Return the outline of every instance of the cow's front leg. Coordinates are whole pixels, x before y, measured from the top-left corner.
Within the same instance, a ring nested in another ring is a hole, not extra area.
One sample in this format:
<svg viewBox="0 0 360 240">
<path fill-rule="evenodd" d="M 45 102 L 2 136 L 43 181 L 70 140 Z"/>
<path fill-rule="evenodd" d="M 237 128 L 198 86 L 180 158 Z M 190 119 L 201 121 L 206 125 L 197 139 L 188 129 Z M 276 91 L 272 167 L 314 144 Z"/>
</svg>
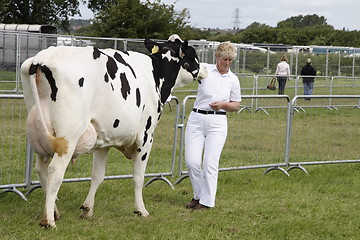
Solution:
<svg viewBox="0 0 360 240">
<path fill-rule="evenodd" d="M 64 177 L 65 171 L 71 159 L 71 155 L 67 154 L 61 157 L 58 156 L 58 154 L 55 154 L 51 162 L 48 167 L 48 175 L 46 187 L 46 198 L 44 214 L 43 219 L 40 224 L 42 226 L 47 228 L 52 227 L 56 227 L 55 220 L 58 217 L 53 213 L 58 210 L 55 204 L 56 198 Z"/>
<path fill-rule="evenodd" d="M 135 203 L 135 209 L 134 213 L 138 214 L 140 216 L 147 217 L 149 214 L 145 207 L 143 200 L 142 192 L 144 183 L 144 177 L 147 163 L 150 152 L 144 154 L 146 154 L 147 155 L 140 154 L 142 153 L 138 154 L 135 158 L 134 167 L 134 178 L 133 176 L 134 183 Z"/>
<path fill-rule="evenodd" d="M 95 195 L 98 188 L 104 179 L 107 159 L 108 151 L 110 149 L 101 149 L 94 151 L 93 157 L 92 176 L 90 189 L 88 194 L 83 204 L 80 208 L 82 211 L 80 217 L 84 218 L 88 218 L 92 217 L 93 213 Z"/>
</svg>

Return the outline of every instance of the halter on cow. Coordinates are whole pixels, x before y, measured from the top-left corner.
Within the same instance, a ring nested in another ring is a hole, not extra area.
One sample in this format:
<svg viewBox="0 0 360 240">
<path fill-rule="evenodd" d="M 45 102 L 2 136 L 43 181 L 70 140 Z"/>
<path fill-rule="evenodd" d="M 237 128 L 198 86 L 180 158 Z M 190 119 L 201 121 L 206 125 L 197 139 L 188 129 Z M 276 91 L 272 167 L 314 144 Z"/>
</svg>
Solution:
<svg viewBox="0 0 360 240">
<path fill-rule="evenodd" d="M 55 220 L 60 219 L 60 213 L 56 206 L 55 201 L 67 167 L 70 161 L 78 156 L 89 152 L 93 153 L 93 170 L 90 190 L 81 208 L 83 217 L 90 218 L 93 214 L 95 192 L 105 177 L 105 167 L 109 148 L 114 147 L 120 151 L 128 158 L 134 159 L 134 171 L 133 175 L 135 194 L 135 213 L 144 216 L 150 215 L 143 204 L 142 192 L 145 170 L 152 146 L 155 128 L 158 122 L 165 102 L 174 87 L 179 87 L 187 83 L 206 77 L 206 70 L 199 62 L 194 49 L 184 42 L 172 36 L 168 42 L 159 43 L 146 39 L 145 46 L 151 52 L 151 56 L 135 52 L 123 52 L 110 49 L 99 49 L 95 47 L 51 47 L 26 60 L 21 66 L 21 77 L 23 85 L 25 102 L 29 113 L 27 120 L 27 135 L 31 146 L 37 154 L 36 169 L 46 196 L 44 215 L 40 225 L 46 227 L 55 227 Z"/>
</svg>

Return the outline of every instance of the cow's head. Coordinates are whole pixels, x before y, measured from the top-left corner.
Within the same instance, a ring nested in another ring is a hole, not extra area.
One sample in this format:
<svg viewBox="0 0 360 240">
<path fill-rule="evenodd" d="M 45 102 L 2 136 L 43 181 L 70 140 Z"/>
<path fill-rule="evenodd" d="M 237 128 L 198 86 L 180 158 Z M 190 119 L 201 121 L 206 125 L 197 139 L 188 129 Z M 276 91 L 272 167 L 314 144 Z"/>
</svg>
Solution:
<svg viewBox="0 0 360 240">
<path fill-rule="evenodd" d="M 207 75 L 206 67 L 202 64 L 201 65 L 199 61 L 194 48 L 188 45 L 188 41 L 183 41 L 176 35 L 172 35 L 167 42 L 162 43 L 158 43 L 148 39 L 145 40 L 145 45 L 147 49 L 151 52 L 153 58 L 155 58 L 158 63 L 160 68 L 161 75 L 160 77 L 165 79 L 165 81 L 170 81 L 171 89 L 175 87 L 180 87 L 186 84 L 196 80 L 200 80 L 206 77 Z"/>
</svg>

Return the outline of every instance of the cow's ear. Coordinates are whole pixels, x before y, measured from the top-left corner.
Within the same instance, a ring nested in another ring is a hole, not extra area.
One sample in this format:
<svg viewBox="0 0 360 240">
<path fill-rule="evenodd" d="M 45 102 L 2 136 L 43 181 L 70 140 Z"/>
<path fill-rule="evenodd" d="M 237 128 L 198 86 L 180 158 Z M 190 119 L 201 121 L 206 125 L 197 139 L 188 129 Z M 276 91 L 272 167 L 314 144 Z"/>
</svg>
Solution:
<svg viewBox="0 0 360 240">
<path fill-rule="evenodd" d="M 182 58 L 185 54 L 186 51 L 188 47 L 188 42 L 186 39 L 182 44 L 179 52 L 179 56 Z"/>
<path fill-rule="evenodd" d="M 145 39 L 144 42 L 145 46 L 148 50 L 150 52 L 153 54 L 157 53 L 159 51 L 159 47 L 158 43 L 155 42 L 149 39 Z"/>
</svg>

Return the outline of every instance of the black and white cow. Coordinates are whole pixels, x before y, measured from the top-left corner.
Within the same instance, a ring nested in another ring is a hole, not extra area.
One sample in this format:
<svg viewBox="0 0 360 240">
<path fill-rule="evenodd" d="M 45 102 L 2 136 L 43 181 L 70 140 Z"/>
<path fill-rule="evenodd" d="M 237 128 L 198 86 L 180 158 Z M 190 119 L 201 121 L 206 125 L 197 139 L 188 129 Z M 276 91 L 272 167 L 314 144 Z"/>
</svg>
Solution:
<svg viewBox="0 0 360 240">
<path fill-rule="evenodd" d="M 95 194 L 104 177 L 107 154 L 110 147 L 114 147 L 121 151 L 127 158 L 134 159 L 134 170 L 133 174 L 135 193 L 135 213 L 144 216 L 150 215 L 143 204 L 142 192 L 145 170 L 153 141 L 154 131 L 160 117 L 164 103 L 170 95 L 172 89 L 192 81 L 206 77 L 206 69 L 199 63 L 195 50 L 186 43 L 171 35 L 168 42 L 158 43 L 147 39 L 144 43 L 147 49 L 152 53 L 150 56 L 136 52 L 125 52 L 108 49 L 99 49 L 95 47 L 51 47 L 42 51 L 22 64 L 21 75 L 28 115 L 26 129 L 31 146 L 37 154 L 36 169 L 46 196 L 44 215 L 40 225 L 47 227 L 55 227 L 55 221 L 61 217 L 55 203 L 59 189 L 63 180 L 65 171 L 70 161 L 80 155 L 89 152 L 93 153 L 93 166 L 91 186 L 87 197 L 81 208 L 83 217 L 87 218 L 92 216 L 93 212 Z"/>
</svg>

